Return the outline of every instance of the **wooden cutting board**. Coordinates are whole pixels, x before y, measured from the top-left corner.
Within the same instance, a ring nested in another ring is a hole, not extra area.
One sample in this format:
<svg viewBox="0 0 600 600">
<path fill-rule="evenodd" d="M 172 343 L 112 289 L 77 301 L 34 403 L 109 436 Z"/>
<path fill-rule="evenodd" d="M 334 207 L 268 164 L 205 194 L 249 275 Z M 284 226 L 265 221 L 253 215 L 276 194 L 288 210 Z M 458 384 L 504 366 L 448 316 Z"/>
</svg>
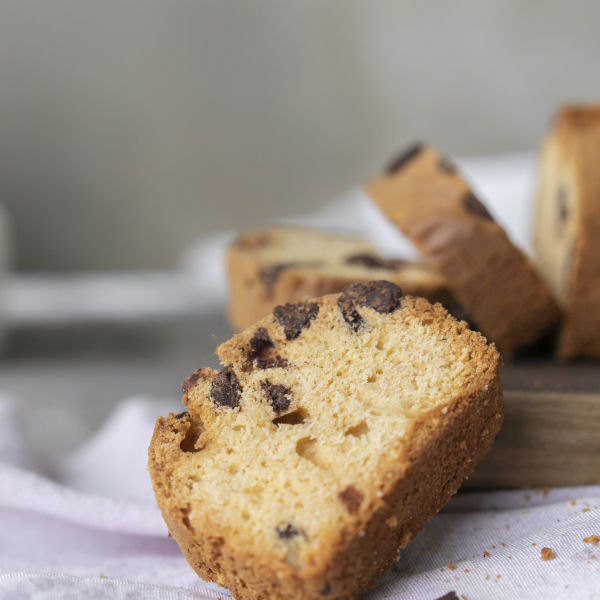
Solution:
<svg viewBox="0 0 600 600">
<path fill-rule="evenodd" d="M 503 426 L 491 451 L 484 457 L 463 487 L 471 489 L 570 486 L 575 485 L 600 484 L 600 363 L 563 364 L 547 361 L 523 361 L 505 364 L 502 372 L 505 406 L 505 418 Z"/>
</svg>

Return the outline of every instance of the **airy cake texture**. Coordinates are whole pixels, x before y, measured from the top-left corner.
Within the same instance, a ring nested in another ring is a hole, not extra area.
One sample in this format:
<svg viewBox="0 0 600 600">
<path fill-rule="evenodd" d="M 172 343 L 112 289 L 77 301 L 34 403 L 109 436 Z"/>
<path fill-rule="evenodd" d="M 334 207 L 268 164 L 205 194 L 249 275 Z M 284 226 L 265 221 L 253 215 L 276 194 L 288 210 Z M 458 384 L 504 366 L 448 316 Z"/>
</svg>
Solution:
<svg viewBox="0 0 600 600">
<path fill-rule="evenodd" d="M 332 234 L 309 228 L 273 227 L 243 233 L 229 246 L 227 259 L 229 279 L 229 321 L 236 330 L 241 330 L 268 314 L 277 305 L 341 291 L 348 284 L 379 279 L 392 281 L 401 287 L 405 293 L 424 297 L 433 302 L 438 301 L 448 304 L 449 296 L 444 279 L 431 268 L 423 264 L 394 259 L 387 259 L 378 254 L 372 245 L 360 238 Z"/>
<path fill-rule="evenodd" d="M 452 164 L 433 149 L 426 146 L 416 145 L 397 158 L 384 175 L 367 185 L 367 191 L 381 209 L 414 243 L 428 263 L 446 279 L 452 292 L 478 326 L 490 340 L 494 341 L 505 355 L 510 356 L 532 344 L 556 325 L 560 312 L 547 287 L 530 262 L 512 243 Z"/>
<path fill-rule="evenodd" d="M 502 408 L 498 351 L 481 336 L 450 316 L 441 305 L 401 294 L 400 289 L 388 281 L 353 284 L 341 293 L 275 308 L 274 312 L 216 349 L 224 366 L 219 372 L 203 367 L 182 384 L 187 412 L 158 419 L 149 454 L 149 467 L 158 503 L 173 537 L 199 576 L 230 588 L 236 599 L 355 598 L 391 565 L 398 552 L 447 501 L 492 442 L 501 424 Z"/>
<path fill-rule="evenodd" d="M 557 347 L 557 355 L 561 358 L 585 357 L 600 358 L 600 119 L 600 105 L 566 106 L 558 114 L 553 128 L 544 141 L 541 152 L 540 177 L 535 220 L 534 245 L 537 259 L 542 273 L 563 310 L 563 320 Z"/>
</svg>

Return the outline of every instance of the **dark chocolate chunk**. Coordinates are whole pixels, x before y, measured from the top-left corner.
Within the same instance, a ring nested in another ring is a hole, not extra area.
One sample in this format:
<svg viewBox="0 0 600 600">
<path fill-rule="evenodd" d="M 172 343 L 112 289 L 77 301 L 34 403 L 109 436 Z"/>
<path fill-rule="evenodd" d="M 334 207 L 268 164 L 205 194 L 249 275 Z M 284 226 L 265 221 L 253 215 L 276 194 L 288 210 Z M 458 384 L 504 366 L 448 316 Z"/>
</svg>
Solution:
<svg viewBox="0 0 600 600">
<path fill-rule="evenodd" d="M 260 273 L 260 280 L 264 283 L 268 290 L 272 290 L 282 271 L 297 267 L 315 268 L 324 264 L 320 261 L 302 262 L 296 261 L 292 262 L 280 263 L 267 266 L 262 269 Z"/>
<path fill-rule="evenodd" d="M 261 381 L 261 387 L 268 401 L 276 413 L 279 413 L 288 409 L 291 401 L 290 399 L 291 393 L 290 389 L 280 384 L 271 385 L 269 380 Z"/>
<path fill-rule="evenodd" d="M 340 306 L 340 300 L 346 301 L 347 300 L 352 301 L 355 305 L 369 307 L 380 313 L 390 313 L 396 310 L 400 305 L 402 293 L 401 289 L 396 285 L 388 281 L 382 280 L 363 283 L 355 283 L 348 286 L 343 290 L 338 303 Z"/>
<path fill-rule="evenodd" d="M 280 525 L 276 528 L 276 532 L 279 538 L 284 539 L 290 539 L 300 534 L 299 530 L 290 523 L 287 523 Z"/>
<path fill-rule="evenodd" d="M 385 172 L 386 174 L 390 175 L 394 174 L 404 167 L 408 163 L 416 157 L 423 149 L 423 145 L 419 143 L 415 143 L 407 149 L 401 153 L 386 167 Z"/>
<path fill-rule="evenodd" d="M 438 163 L 438 168 L 443 171 L 449 174 L 456 174 L 457 170 L 456 166 L 446 157 L 440 156 Z"/>
<path fill-rule="evenodd" d="M 182 419 L 190 415 L 188 411 L 184 411 L 180 413 L 179 413 L 176 415 L 175 416 L 176 419 Z"/>
<path fill-rule="evenodd" d="M 468 192 L 466 196 L 463 199 L 463 205 L 466 211 L 471 213 L 479 217 L 489 220 L 494 220 L 493 218 L 481 201 L 471 192 Z"/>
<path fill-rule="evenodd" d="M 451 591 L 441 597 L 437 598 L 437 600 L 460 600 L 459 598 L 454 591 Z"/>
<path fill-rule="evenodd" d="M 241 387 L 238 379 L 232 367 L 228 366 L 220 371 L 214 378 L 210 390 L 210 397 L 214 404 L 218 406 L 226 406 L 234 408 L 239 406 L 241 394 Z"/>
<path fill-rule="evenodd" d="M 560 221 L 562 222 L 566 221 L 569 213 L 567 199 L 568 199 L 568 195 L 566 186 L 561 185 L 558 190 L 558 194 L 557 196 L 559 212 Z"/>
<path fill-rule="evenodd" d="M 249 342 L 249 347 L 247 354 L 248 361 L 255 364 L 258 368 L 263 369 L 279 367 L 287 367 L 288 361 L 275 352 L 274 344 L 265 328 L 258 328 Z"/>
<path fill-rule="evenodd" d="M 199 379 L 203 378 L 203 374 L 204 368 L 200 368 L 195 371 L 186 379 L 182 382 L 181 387 L 181 392 L 186 394 L 195 386 Z"/>
<path fill-rule="evenodd" d="M 345 489 L 338 494 L 338 496 L 342 502 L 349 513 L 354 514 L 357 512 L 361 505 L 364 498 L 363 494 L 352 485 L 348 485 Z"/>
<path fill-rule="evenodd" d="M 364 253 L 348 256 L 344 263 L 364 266 L 368 268 L 373 268 L 396 269 L 406 264 L 406 261 L 399 259 L 386 259 L 372 254 Z"/>
<path fill-rule="evenodd" d="M 281 272 L 286 269 L 291 268 L 298 264 L 294 262 L 289 262 L 287 263 L 281 263 L 267 266 L 262 269 L 260 273 L 260 278 L 261 280 L 269 290 L 272 290 Z"/>
<path fill-rule="evenodd" d="M 353 300 L 342 294 L 338 299 L 337 303 L 344 320 L 354 332 L 357 332 L 364 326 L 365 322 L 357 310 Z"/>
<path fill-rule="evenodd" d="M 302 330 L 310 326 L 310 321 L 317 317 L 319 310 L 319 305 L 316 303 L 299 303 L 295 304 L 287 303 L 286 304 L 275 307 L 273 313 L 276 320 L 283 328 L 287 340 L 291 340 L 297 338 L 300 334 Z"/>
<path fill-rule="evenodd" d="M 324 587 L 317 593 L 322 596 L 326 596 L 330 594 L 332 590 L 331 585 L 328 583 L 326 583 Z"/>
</svg>

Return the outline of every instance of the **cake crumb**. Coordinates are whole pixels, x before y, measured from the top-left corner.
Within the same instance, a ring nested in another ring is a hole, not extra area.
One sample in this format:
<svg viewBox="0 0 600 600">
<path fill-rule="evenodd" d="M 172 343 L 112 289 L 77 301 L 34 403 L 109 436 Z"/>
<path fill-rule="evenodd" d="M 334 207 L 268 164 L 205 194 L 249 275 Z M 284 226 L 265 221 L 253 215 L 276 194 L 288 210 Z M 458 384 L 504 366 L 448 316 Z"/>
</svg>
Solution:
<svg viewBox="0 0 600 600">
<path fill-rule="evenodd" d="M 552 560 L 552 559 L 556 558 L 556 556 L 552 549 L 551 549 L 547 547 L 543 547 L 541 550 L 541 560 L 544 561 Z"/>
<path fill-rule="evenodd" d="M 588 507 L 584 508 L 583 508 L 581 512 L 584 513 L 588 512 L 591 509 Z"/>
<path fill-rule="evenodd" d="M 396 517 L 394 515 L 386 520 L 386 525 L 391 528 L 396 528 L 398 524 L 398 521 Z"/>
<path fill-rule="evenodd" d="M 464 571 L 467 575 L 470 571 L 469 569 L 465 569 Z"/>
<path fill-rule="evenodd" d="M 587 543 L 592 544 L 596 546 L 600 543 L 600 536 L 596 535 L 592 535 L 587 537 L 583 538 L 584 543 Z"/>
<path fill-rule="evenodd" d="M 570 500 L 569 503 L 571 506 L 575 506 L 576 505 L 576 501 L 574 500 Z"/>
<path fill-rule="evenodd" d="M 483 557 L 486 558 L 490 556 L 489 552 L 485 551 L 483 553 Z"/>
<path fill-rule="evenodd" d="M 506 547 L 506 544 L 503 542 L 501 542 L 501 545 L 502 547 Z"/>
<path fill-rule="evenodd" d="M 447 563 L 446 567 L 451 570 L 455 570 L 456 568 L 455 564 L 450 562 L 448 563 Z"/>
</svg>

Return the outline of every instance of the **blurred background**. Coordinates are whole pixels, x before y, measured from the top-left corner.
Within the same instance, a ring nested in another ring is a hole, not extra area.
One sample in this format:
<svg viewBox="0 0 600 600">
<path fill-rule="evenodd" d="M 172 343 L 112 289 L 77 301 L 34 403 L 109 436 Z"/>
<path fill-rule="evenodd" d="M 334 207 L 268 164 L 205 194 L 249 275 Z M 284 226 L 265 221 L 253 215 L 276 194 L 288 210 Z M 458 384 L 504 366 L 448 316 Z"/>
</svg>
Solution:
<svg viewBox="0 0 600 600">
<path fill-rule="evenodd" d="M 8 332 L 0 360 L 0 393 L 16 399 L 33 434 L 43 422 L 46 434 L 33 442 L 48 453 L 66 453 L 85 438 L 126 395 L 164 395 L 178 403 L 178 382 L 201 364 L 214 364 L 212 349 L 230 334 L 220 306 L 200 316 L 202 293 L 185 277 L 171 275 L 191 247 L 207 235 L 313 211 L 375 174 L 395 151 L 415 139 L 427 139 L 451 155 L 477 157 L 534 150 L 557 105 L 568 100 L 596 100 L 600 95 L 598 78 L 600 2 L 518 1 L 514 0 L 435 2 L 332 0 L 162 1 L 0 0 L 0 211 L 0 249 L 0 265 L 11 262 L 14 274 L 0 278 L 0 328 Z M 131 309 L 128 318 L 85 319 L 85 310 L 101 297 Z M 194 274 L 221 268 L 198 252 Z M 141 326 L 138 304 L 151 304 Z M 151 271 L 153 279 L 138 279 Z"/>
<path fill-rule="evenodd" d="M 597 98 L 600 8 L 598 1 L 480 1 L 433 2 L 333 0 L 159 1 L 1 0 L 0 9 L 0 195 L 14 223 L 18 269 L 55 271 L 171 267 L 187 244 L 203 233 L 310 210 L 373 174 L 396 149 L 415 138 L 429 139 L 452 154 L 481 154 L 534 148 L 558 102 Z"/>
</svg>

